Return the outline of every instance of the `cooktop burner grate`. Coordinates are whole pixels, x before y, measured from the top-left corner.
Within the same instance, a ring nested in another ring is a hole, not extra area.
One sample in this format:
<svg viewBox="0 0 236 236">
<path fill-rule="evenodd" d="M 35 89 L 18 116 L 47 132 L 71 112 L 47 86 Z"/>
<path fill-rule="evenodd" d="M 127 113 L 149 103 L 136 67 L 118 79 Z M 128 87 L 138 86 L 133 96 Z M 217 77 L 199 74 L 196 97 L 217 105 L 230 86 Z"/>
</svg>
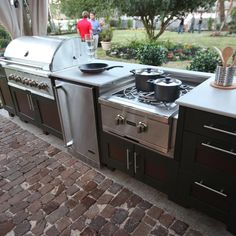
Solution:
<svg viewBox="0 0 236 236">
<path fill-rule="evenodd" d="M 126 88 L 112 95 L 114 95 L 114 96 L 130 100 L 134 100 L 137 102 L 151 105 L 161 107 L 159 108 L 170 110 L 168 109 L 172 109 L 177 106 L 175 102 L 167 102 L 159 101 L 155 98 L 154 91 L 150 92 L 148 92 L 138 91 L 135 86 L 131 86 L 131 87 Z M 182 84 L 180 87 L 180 96 L 184 95 L 185 94 L 190 91 L 193 87 L 189 85 L 185 84 Z"/>
</svg>

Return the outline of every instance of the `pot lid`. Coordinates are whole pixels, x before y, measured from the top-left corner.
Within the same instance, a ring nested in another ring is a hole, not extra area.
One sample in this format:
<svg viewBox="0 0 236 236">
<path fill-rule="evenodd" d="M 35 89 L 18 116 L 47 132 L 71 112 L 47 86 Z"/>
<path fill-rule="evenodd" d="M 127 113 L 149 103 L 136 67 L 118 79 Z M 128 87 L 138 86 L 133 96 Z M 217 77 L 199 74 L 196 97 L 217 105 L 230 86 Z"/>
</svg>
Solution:
<svg viewBox="0 0 236 236">
<path fill-rule="evenodd" d="M 169 77 L 165 77 L 165 78 L 158 79 L 154 81 L 154 83 L 160 86 L 169 86 L 167 87 L 175 86 L 179 86 L 183 83 L 179 80 L 174 78 Z"/>
<path fill-rule="evenodd" d="M 145 69 L 141 69 L 133 70 L 134 73 L 140 75 L 151 76 L 160 75 L 164 74 L 164 71 L 162 70 L 157 69 L 153 68 L 143 68 Z"/>
</svg>

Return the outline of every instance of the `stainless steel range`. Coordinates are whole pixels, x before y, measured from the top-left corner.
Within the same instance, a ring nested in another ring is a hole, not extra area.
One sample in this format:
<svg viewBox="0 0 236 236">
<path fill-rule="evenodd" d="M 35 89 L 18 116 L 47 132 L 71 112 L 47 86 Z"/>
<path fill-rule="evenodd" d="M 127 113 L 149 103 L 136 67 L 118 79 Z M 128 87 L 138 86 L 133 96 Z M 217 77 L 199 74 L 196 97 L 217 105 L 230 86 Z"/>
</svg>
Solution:
<svg viewBox="0 0 236 236">
<path fill-rule="evenodd" d="M 80 40 L 78 37 L 66 39 L 51 37 L 23 36 L 10 42 L 5 51 L 4 56 L 0 61 L 6 73 L 8 81 L 8 85 L 20 89 L 29 91 L 34 94 L 40 95 L 47 98 L 54 99 L 54 97 L 51 82 L 49 78 L 50 73 L 77 65 L 79 60 L 81 60 L 86 55 L 82 55 L 83 50 L 82 49 Z"/>
<path fill-rule="evenodd" d="M 102 123 L 103 131 L 113 133 L 121 136 L 124 138 L 131 139 L 157 151 L 161 152 L 168 156 L 172 157 L 174 148 L 176 127 L 178 114 L 178 106 L 175 102 L 169 103 L 155 100 L 154 92 L 147 92 L 137 91 L 133 80 L 132 82 L 124 87 L 117 88 L 111 92 L 106 94 L 99 99 L 101 105 Z M 165 73 L 172 77 L 181 80 L 182 84 L 180 87 L 180 96 L 182 96 L 194 88 L 198 84 L 204 81 L 207 78 L 177 73 L 173 74 L 167 72 Z"/>
</svg>

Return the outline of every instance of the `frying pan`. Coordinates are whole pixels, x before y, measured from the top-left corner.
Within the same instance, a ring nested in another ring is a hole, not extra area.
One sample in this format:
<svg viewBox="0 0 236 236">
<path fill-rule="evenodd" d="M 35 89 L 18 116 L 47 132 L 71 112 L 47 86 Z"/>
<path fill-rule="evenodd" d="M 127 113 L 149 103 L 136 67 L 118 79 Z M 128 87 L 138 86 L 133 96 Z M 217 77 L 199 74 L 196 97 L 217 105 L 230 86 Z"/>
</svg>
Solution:
<svg viewBox="0 0 236 236">
<path fill-rule="evenodd" d="M 124 67 L 122 66 L 108 66 L 108 64 L 104 63 L 89 63 L 87 64 L 83 64 L 79 66 L 79 68 L 82 72 L 87 73 L 100 73 L 106 70 L 109 70 L 116 67 Z"/>
</svg>

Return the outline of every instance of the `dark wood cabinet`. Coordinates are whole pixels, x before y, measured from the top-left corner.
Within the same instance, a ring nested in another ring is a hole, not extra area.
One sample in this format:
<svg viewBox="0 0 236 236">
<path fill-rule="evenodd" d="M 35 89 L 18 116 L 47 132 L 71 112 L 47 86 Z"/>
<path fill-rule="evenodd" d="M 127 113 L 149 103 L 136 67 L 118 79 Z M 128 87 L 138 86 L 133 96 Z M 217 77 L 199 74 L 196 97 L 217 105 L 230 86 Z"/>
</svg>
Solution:
<svg viewBox="0 0 236 236">
<path fill-rule="evenodd" d="M 62 138 L 62 133 L 60 121 L 58 111 L 57 105 L 55 100 L 53 100 L 43 97 L 35 95 L 32 95 L 32 99 L 34 107 L 36 107 L 36 114 L 40 123 L 40 125 L 44 132 L 49 133 L 51 133 L 60 138 Z"/>
<path fill-rule="evenodd" d="M 22 90 L 14 87 L 10 87 L 14 102 L 16 110 L 16 114 L 23 120 L 31 123 L 36 125 L 40 128 L 42 128 L 45 133 L 51 133 L 61 138 L 62 138 L 61 126 L 56 101 L 40 96 L 30 93 L 32 92 Z"/>
<path fill-rule="evenodd" d="M 193 207 L 199 209 L 216 218 L 226 223 L 227 227 L 231 232 L 236 233 L 236 228 L 234 224 L 236 206 L 236 120 L 228 117 L 184 107 L 180 107 L 176 139 L 175 160 L 179 161 L 180 165 L 178 173 L 176 193 L 172 195 L 174 200 L 178 203 L 186 207 Z"/>
<path fill-rule="evenodd" d="M 3 108 L 8 111 L 10 116 L 13 116 L 15 113 L 14 105 L 10 90 L 7 83 L 7 79 L 3 76 L 0 75 L 0 94 L 1 100 L 3 104 Z"/>
<path fill-rule="evenodd" d="M 35 114 L 35 108 L 33 104 L 31 93 L 29 91 L 25 91 L 14 87 L 10 87 L 10 88 L 13 98 L 16 110 L 16 114 L 23 120 L 34 124 L 37 124 L 37 122 Z"/>
<path fill-rule="evenodd" d="M 118 169 L 133 176 L 141 181 L 146 183 L 150 185 L 163 192 L 168 193 L 172 186 L 177 174 L 177 162 L 154 151 L 146 148 L 138 144 L 113 134 L 103 133 L 102 146 L 103 159 L 103 163 L 109 167 Z"/>
</svg>

